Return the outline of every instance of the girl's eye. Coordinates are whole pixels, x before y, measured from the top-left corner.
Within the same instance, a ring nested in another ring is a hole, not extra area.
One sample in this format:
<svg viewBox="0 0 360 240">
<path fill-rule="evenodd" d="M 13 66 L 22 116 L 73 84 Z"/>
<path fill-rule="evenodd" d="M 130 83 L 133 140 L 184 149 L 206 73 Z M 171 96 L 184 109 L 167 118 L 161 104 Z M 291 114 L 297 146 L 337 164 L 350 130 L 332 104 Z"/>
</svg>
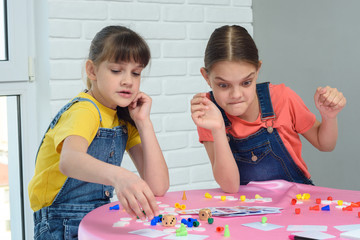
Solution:
<svg viewBox="0 0 360 240">
<path fill-rule="evenodd" d="M 135 72 L 131 73 L 135 76 L 140 76 L 141 74 L 142 73 Z"/>
<path fill-rule="evenodd" d="M 220 83 L 219 86 L 221 88 L 226 88 L 228 85 L 224 83 Z"/>
<path fill-rule="evenodd" d="M 243 82 L 243 86 L 250 86 L 252 82 L 252 80 L 248 80 Z"/>
<path fill-rule="evenodd" d="M 119 70 L 111 69 L 111 72 L 114 73 L 119 73 L 121 71 Z"/>
</svg>

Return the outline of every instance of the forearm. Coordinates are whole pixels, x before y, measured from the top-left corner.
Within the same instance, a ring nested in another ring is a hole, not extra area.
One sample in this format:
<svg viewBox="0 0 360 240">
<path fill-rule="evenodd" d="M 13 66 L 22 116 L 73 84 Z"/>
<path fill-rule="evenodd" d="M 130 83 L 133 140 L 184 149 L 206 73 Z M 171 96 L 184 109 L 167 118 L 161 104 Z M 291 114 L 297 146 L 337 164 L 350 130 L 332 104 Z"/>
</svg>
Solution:
<svg viewBox="0 0 360 240">
<path fill-rule="evenodd" d="M 240 177 L 238 169 L 227 139 L 226 135 L 225 130 L 220 130 L 216 131 L 212 131 L 214 139 L 214 145 L 213 162 L 212 166 L 215 179 L 220 186 L 224 192 L 233 193 L 237 192 L 239 188 L 240 182 Z"/>
<path fill-rule="evenodd" d="M 325 119 L 323 118 L 318 130 L 318 139 L 319 147 L 318 149 L 322 151 L 333 151 L 336 145 L 338 134 L 338 129 L 337 118 Z"/>
<path fill-rule="evenodd" d="M 101 184 L 114 186 L 114 181 L 120 177 L 125 177 L 127 170 L 123 168 L 103 162 L 97 159 L 86 153 L 69 150 L 61 152 L 60 163 L 59 168 L 62 173 L 67 176 L 73 178 L 83 181 Z"/>
<path fill-rule="evenodd" d="M 169 177 L 167 165 L 156 137 L 153 127 L 151 120 L 137 123 L 137 127 L 141 138 L 142 143 L 143 157 L 144 161 L 143 162 L 142 172 L 140 172 L 141 177 L 146 181 L 153 192 L 155 196 L 161 196 L 165 194 L 169 187 Z"/>
</svg>

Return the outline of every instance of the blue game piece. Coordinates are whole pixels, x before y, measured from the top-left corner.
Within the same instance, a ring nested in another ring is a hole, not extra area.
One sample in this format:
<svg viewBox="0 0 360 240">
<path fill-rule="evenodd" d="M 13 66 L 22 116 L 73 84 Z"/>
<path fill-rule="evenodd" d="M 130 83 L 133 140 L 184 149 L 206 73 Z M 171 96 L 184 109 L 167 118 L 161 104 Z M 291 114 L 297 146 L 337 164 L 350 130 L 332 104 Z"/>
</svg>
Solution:
<svg viewBox="0 0 360 240">
<path fill-rule="evenodd" d="M 109 210 L 119 210 L 120 209 L 119 204 L 115 204 L 117 205 L 111 206 L 110 205 Z"/>
<path fill-rule="evenodd" d="M 320 209 L 323 211 L 330 211 L 330 206 L 328 205 L 325 206 Z"/>
</svg>

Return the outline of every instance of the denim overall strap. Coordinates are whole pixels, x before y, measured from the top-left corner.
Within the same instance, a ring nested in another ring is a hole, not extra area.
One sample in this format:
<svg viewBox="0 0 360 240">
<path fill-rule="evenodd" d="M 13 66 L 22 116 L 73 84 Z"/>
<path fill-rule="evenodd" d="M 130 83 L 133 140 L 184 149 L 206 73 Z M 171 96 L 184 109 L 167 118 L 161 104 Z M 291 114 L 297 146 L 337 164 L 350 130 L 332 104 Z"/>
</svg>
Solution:
<svg viewBox="0 0 360 240">
<path fill-rule="evenodd" d="M 83 101 L 87 101 L 93 104 L 96 108 L 99 114 L 101 123 L 102 119 L 99 108 L 98 107 L 94 102 L 89 99 L 85 98 L 77 97 L 73 99 L 69 102 L 67 104 L 63 106 L 55 116 L 49 125 L 43 136 L 36 154 L 35 161 L 36 161 L 39 151 L 44 139 L 46 134 L 49 130 L 49 129 L 53 129 L 59 120 L 63 113 L 69 109 L 74 103 Z"/>
<path fill-rule="evenodd" d="M 270 96 L 269 87 L 269 82 L 263 82 L 265 83 L 260 83 L 256 85 L 256 88 L 259 101 L 259 105 L 261 110 L 261 120 L 264 121 L 268 119 L 272 119 L 276 118 L 276 115 L 273 109 Z"/>
<path fill-rule="evenodd" d="M 209 92 L 210 96 L 210 100 L 217 106 L 221 113 L 224 120 L 225 126 L 225 128 L 229 128 L 231 126 L 231 122 L 230 121 L 226 115 L 224 110 L 219 106 L 215 100 L 214 96 L 212 91 Z"/>
</svg>

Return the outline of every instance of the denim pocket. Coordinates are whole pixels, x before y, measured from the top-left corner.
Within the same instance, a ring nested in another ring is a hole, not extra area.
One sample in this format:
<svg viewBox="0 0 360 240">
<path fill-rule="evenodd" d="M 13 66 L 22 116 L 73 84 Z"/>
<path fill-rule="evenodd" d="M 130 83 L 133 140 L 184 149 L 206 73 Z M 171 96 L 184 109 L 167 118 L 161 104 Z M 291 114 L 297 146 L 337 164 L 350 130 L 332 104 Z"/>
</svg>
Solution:
<svg viewBox="0 0 360 240">
<path fill-rule="evenodd" d="M 49 226 L 47 221 L 41 221 L 36 224 L 34 228 L 34 240 L 54 240 L 54 239 L 50 233 L 50 231 Z"/>
<path fill-rule="evenodd" d="M 262 143 L 259 145 L 250 147 L 250 148 L 245 149 L 239 148 L 232 152 L 236 161 L 244 162 L 247 163 L 252 164 L 256 164 L 260 162 L 264 157 L 272 151 L 271 149 L 270 142 L 269 141 Z"/>
</svg>

